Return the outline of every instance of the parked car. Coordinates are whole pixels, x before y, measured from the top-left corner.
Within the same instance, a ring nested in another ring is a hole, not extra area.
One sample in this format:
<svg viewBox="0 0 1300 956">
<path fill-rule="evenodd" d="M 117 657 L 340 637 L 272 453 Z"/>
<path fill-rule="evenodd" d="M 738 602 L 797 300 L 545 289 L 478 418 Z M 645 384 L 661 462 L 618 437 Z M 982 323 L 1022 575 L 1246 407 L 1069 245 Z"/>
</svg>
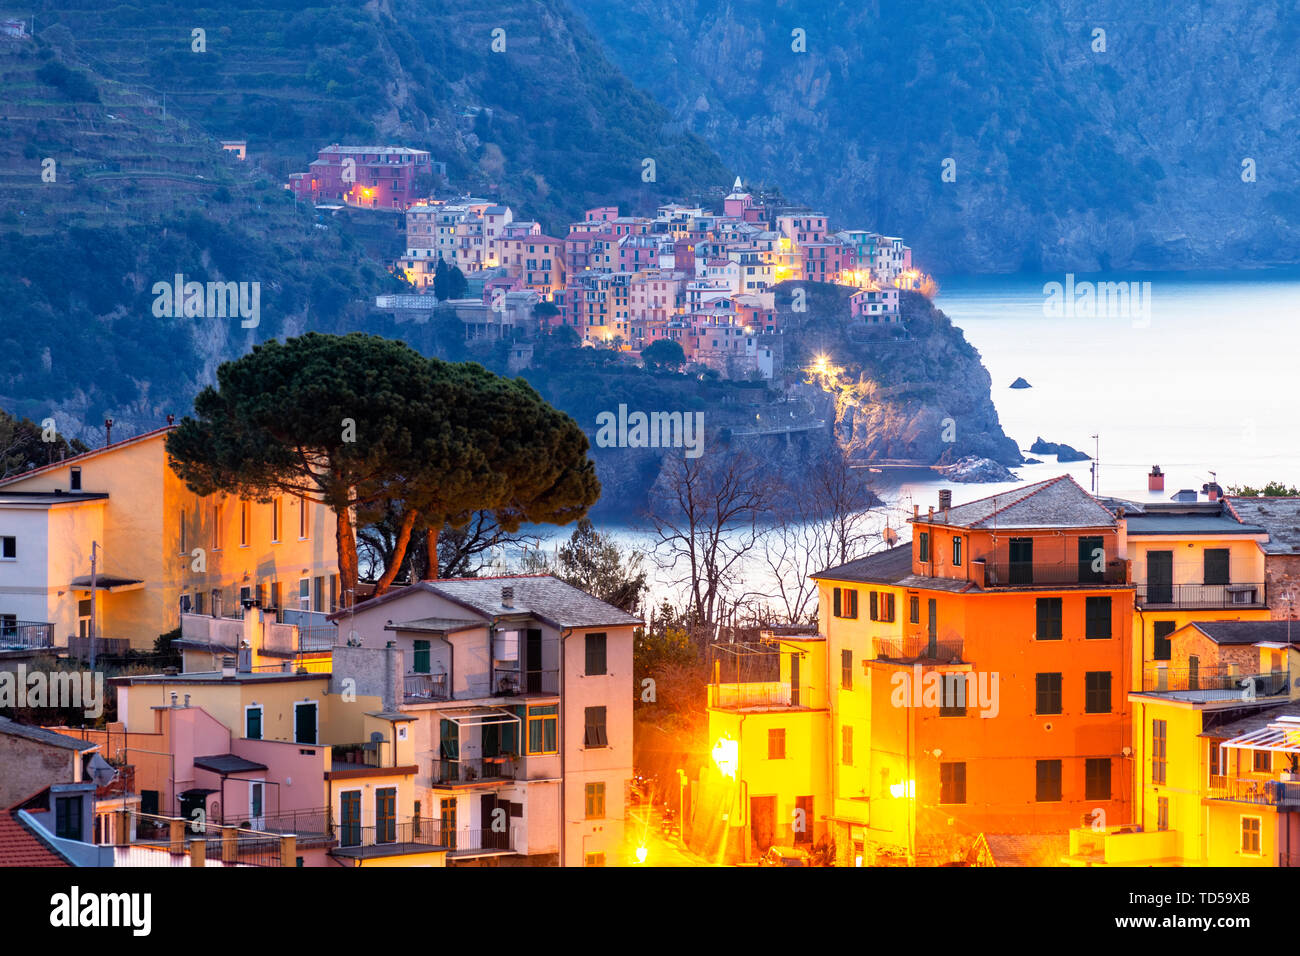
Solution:
<svg viewBox="0 0 1300 956">
<path fill-rule="evenodd" d="M 765 866 L 806 867 L 812 865 L 810 856 L 807 851 L 797 848 L 789 847 L 771 846 L 761 859 L 758 865 Z"/>
</svg>

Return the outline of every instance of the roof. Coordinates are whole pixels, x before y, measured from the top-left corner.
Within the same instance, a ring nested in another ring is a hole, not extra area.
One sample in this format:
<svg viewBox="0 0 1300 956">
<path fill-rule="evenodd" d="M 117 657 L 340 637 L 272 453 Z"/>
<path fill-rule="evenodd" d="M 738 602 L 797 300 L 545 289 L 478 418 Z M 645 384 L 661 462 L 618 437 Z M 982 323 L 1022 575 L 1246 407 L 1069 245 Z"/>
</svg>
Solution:
<svg viewBox="0 0 1300 956">
<path fill-rule="evenodd" d="M 30 505 L 46 507 L 58 504 L 75 503 L 108 499 L 109 495 L 105 493 L 75 492 L 27 492 L 12 491 L 0 493 L 0 506 L 19 505 Z"/>
<path fill-rule="evenodd" d="M 252 761 L 231 753 L 226 754 L 201 756 L 193 758 L 193 766 L 223 775 L 227 774 L 268 770 L 266 765 Z"/>
<path fill-rule="evenodd" d="M 1129 535 L 1209 535 L 1224 534 L 1257 535 L 1265 533 L 1265 529 L 1259 525 L 1243 523 L 1228 513 L 1212 514 L 1177 512 L 1148 511 L 1143 513 L 1126 517 L 1126 527 Z"/>
<path fill-rule="evenodd" d="M 166 434 L 177 426 L 167 425 L 160 428 L 95 449 L 35 468 L 0 480 L 0 487 L 5 486 L 29 477 L 79 462 L 87 459 Z"/>
<path fill-rule="evenodd" d="M 484 627 L 487 622 L 481 619 L 428 617 L 405 622 L 400 622 L 386 625 L 385 630 L 417 631 L 444 634 Z"/>
<path fill-rule="evenodd" d="M 1194 627 L 1216 644 L 1237 646 L 1269 642 L 1289 643 L 1293 632 L 1295 641 L 1300 642 L 1300 622 L 1265 620 L 1253 621 L 1193 621 L 1187 626 Z"/>
<path fill-rule="evenodd" d="M 1300 497 L 1251 497 L 1229 496 L 1224 499 L 1230 511 L 1241 521 L 1260 526 L 1268 533 L 1269 541 L 1261 546 L 1266 554 L 1283 554 L 1300 553 Z"/>
<path fill-rule="evenodd" d="M 1118 524 L 1115 515 L 1067 474 L 1030 484 L 925 516 L 908 520 L 972 529 L 995 530 L 1009 529 L 1084 528 L 1113 527 Z"/>
<path fill-rule="evenodd" d="M 1007 833 L 1001 834 L 985 833 L 981 835 L 996 866 L 1059 866 L 1061 860 L 1069 851 L 1068 836 L 1061 834 L 1029 834 Z"/>
<path fill-rule="evenodd" d="M 66 867 L 72 865 L 29 829 L 18 817 L 17 808 L 0 813 L 0 867 Z"/>
<path fill-rule="evenodd" d="M 912 574 L 912 548 L 910 542 L 810 575 L 814 579 L 828 579 L 868 583 L 896 584 Z"/>
<path fill-rule="evenodd" d="M 16 722 L 8 718 L 0 717 L 0 733 L 23 738 L 36 742 L 72 751 L 81 752 L 98 749 L 98 744 L 34 726 Z"/>
<path fill-rule="evenodd" d="M 317 673 L 299 674 L 275 671 L 237 672 L 234 677 L 225 678 L 220 670 L 174 674 L 127 675 L 108 678 L 108 683 L 114 686 L 156 683 L 183 685 L 188 684 L 216 684 L 265 683 L 322 680 L 329 680 L 329 673 Z"/>
<path fill-rule="evenodd" d="M 416 589 L 442 597 L 482 616 L 485 621 L 503 617 L 533 617 L 557 628 L 639 625 L 643 622 L 638 618 L 550 575 L 515 575 L 473 578 L 445 579 L 418 582 L 405 588 L 396 589 L 356 605 L 357 611 L 401 598 Z M 514 591 L 511 607 L 501 604 L 503 586 L 513 587 Z M 334 620 L 352 611 L 330 615 Z"/>
<path fill-rule="evenodd" d="M 143 580 L 105 574 L 97 574 L 95 580 L 96 589 L 106 590 L 118 587 L 124 587 L 143 584 Z M 69 583 L 71 588 L 91 588 L 91 575 L 82 575 L 72 579 Z"/>
</svg>

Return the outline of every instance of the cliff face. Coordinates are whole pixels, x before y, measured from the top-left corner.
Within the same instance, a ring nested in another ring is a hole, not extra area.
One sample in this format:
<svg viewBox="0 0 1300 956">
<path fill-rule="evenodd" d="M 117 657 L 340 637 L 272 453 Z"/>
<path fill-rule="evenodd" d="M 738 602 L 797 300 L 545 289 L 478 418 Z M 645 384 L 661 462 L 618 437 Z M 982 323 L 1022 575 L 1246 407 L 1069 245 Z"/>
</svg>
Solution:
<svg viewBox="0 0 1300 956">
<path fill-rule="evenodd" d="M 658 2 L 654 0 L 572 0 L 628 75 L 667 105 L 678 120 L 710 142 L 748 180 L 774 185 L 846 223 L 908 238 L 922 266 L 937 271 L 984 272 L 1247 267 L 1300 261 L 1300 160 L 1291 146 L 1295 139 L 1294 96 L 1300 85 L 1300 10 L 1293 6 L 1156 0 L 1137 13 L 1126 7 L 1061 0 L 1029 5 L 989 0 L 920 0 L 904 4 L 828 0 L 775 4 L 759 0 Z M 943 163 L 954 162 L 955 182 L 942 181 Z M 1242 181 L 1246 159 L 1252 160 L 1256 182 Z"/>
</svg>

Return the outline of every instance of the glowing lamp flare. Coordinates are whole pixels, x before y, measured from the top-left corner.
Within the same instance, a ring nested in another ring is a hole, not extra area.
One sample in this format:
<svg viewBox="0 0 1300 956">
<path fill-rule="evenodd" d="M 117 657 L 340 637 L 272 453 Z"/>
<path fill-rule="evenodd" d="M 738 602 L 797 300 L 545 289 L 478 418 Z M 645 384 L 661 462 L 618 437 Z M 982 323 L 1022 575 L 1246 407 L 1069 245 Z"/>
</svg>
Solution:
<svg viewBox="0 0 1300 956">
<path fill-rule="evenodd" d="M 726 777 L 735 778 L 738 764 L 738 742 L 727 737 L 723 737 L 718 740 L 712 751 L 712 757 L 720 772 Z"/>
</svg>

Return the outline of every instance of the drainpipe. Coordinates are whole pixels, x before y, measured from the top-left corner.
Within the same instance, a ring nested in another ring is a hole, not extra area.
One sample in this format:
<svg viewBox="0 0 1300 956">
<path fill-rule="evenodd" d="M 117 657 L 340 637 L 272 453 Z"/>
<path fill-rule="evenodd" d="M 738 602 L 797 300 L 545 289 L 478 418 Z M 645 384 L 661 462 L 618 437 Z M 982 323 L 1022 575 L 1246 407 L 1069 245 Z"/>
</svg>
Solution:
<svg viewBox="0 0 1300 956">
<path fill-rule="evenodd" d="M 565 695 L 566 659 L 566 641 L 573 631 L 572 627 L 561 630 L 560 643 L 560 705 L 557 709 L 557 740 L 559 745 L 560 767 L 560 793 L 559 808 L 560 838 L 560 857 L 559 864 L 562 868 L 567 865 L 566 816 L 567 779 L 565 771 L 566 762 L 565 719 L 565 710 L 568 702 Z"/>
</svg>

